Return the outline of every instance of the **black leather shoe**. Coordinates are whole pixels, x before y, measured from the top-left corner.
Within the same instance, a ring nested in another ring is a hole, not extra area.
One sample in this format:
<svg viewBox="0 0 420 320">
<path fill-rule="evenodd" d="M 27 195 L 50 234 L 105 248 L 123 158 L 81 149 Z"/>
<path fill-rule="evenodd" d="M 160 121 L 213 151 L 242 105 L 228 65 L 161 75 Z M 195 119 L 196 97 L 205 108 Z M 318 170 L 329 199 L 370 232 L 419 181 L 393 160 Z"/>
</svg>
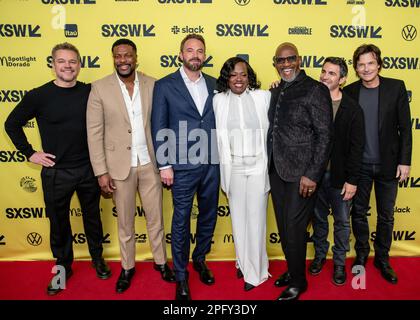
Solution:
<svg viewBox="0 0 420 320">
<path fill-rule="evenodd" d="M 181 281 L 177 281 L 176 284 L 176 295 L 175 300 L 179 300 L 184 301 L 191 300 L 190 291 L 188 283 L 188 280 L 183 280 Z"/>
<path fill-rule="evenodd" d="M 133 267 L 132 269 L 126 270 L 122 268 L 121 272 L 116 284 L 116 292 L 118 293 L 122 293 L 127 290 L 130 286 L 132 277 L 134 276 L 135 272 L 135 268 Z"/>
<path fill-rule="evenodd" d="M 368 259 L 368 256 L 366 256 L 356 255 L 356 257 L 352 265 L 352 267 L 357 266 L 361 266 L 365 267 Z"/>
<path fill-rule="evenodd" d="M 167 263 L 161 265 L 154 263 L 154 269 L 160 272 L 161 276 L 164 281 L 170 282 L 174 282 L 176 281 L 174 272 L 171 269 Z"/>
<path fill-rule="evenodd" d="M 193 262 L 193 266 L 194 270 L 198 272 L 200 277 L 201 282 L 202 282 L 207 285 L 211 285 L 215 283 L 215 279 L 212 272 L 209 270 L 204 260 L 203 262 Z"/>
<path fill-rule="evenodd" d="M 55 275 L 48 285 L 46 291 L 49 296 L 53 296 L 61 292 L 64 288 L 58 287 L 57 287 L 55 282 L 54 279 Z M 66 284 L 65 284 L 67 287 L 67 281 L 73 274 L 72 270 L 71 269 L 66 271 Z M 54 285 L 53 283 L 54 280 Z M 61 283 L 60 284 L 61 286 Z"/>
<path fill-rule="evenodd" d="M 345 266 L 335 265 L 334 266 L 334 270 L 332 280 L 335 285 L 340 286 L 345 284 L 346 280 L 346 273 Z"/>
<path fill-rule="evenodd" d="M 307 290 L 307 286 L 301 288 L 299 287 L 294 287 L 288 286 L 282 293 L 278 298 L 277 300 L 283 301 L 287 301 L 298 300 L 299 296 L 304 292 Z"/>
<path fill-rule="evenodd" d="M 236 275 L 238 279 L 240 279 L 244 277 L 242 272 L 241 269 L 238 268 L 236 272 Z"/>
<path fill-rule="evenodd" d="M 312 275 L 318 275 L 322 270 L 322 269 L 326 262 L 326 260 L 325 258 L 321 259 L 315 258 L 311 263 L 308 269 L 309 273 Z"/>
<path fill-rule="evenodd" d="M 101 279 L 107 279 L 111 277 L 111 271 L 108 265 L 104 259 L 102 257 L 101 259 L 93 261 L 91 265 L 95 268 L 97 277 Z"/>
<path fill-rule="evenodd" d="M 244 289 L 245 291 L 249 291 L 253 289 L 254 287 L 255 289 L 255 286 L 249 283 L 245 282 L 244 285 Z"/>
<path fill-rule="evenodd" d="M 398 281 L 397 275 L 390 265 L 389 262 L 383 262 L 375 260 L 374 261 L 374 266 L 379 269 L 383 278 L 389 282 L 393 284 L 396 284 Z"/>
<path fill-rule="evenodd" d="M 275 282 L 274 285 L 278 287 L 288 286 L 291 279 L 290 273 L 287 270 L 285 273 L 280 276 L 279 277 Z"/>
</svg>

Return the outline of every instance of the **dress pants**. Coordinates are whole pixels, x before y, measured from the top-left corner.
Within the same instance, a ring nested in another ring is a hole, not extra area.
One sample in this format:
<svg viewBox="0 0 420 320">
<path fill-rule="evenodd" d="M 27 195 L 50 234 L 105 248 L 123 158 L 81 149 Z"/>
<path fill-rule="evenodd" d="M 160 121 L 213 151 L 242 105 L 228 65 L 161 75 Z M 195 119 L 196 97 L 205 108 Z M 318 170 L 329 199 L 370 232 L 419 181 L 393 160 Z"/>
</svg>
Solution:
<svg viewBox="0 0 420 320">
<path fill-rule="evenodd" d="M 135 239 L 136 194 L 139 193 L 142 206 L 145 212 L 146 224 L 151 250 L 155 263 L 160 264 L 164 264 L 167 260 L 165 242 L 162 208 L 162 187 L 159 174 L 155 172 L 152 162 L 145 165 L 131 168 L 128 177 L 124 180 L 113 180 L 116 187 L 114 194 L 114 199 L 117 210 L 118 232 L 120 248 L 122 268 L 126 270 L 135 267 L 136 244 Z"/>
<path fill-rule="evenodd" d="M 259 173 L 253 174 L 246 174 L 246 167 L 233 165 L 228 196 L 231 215 L 232 227 L 235 249 L 237 260 L 237 265 L 243 273 L 245 282 L 257 286 L 268 279 L 268 260 L 266 248 L 266 216 L 268 193 L 264 191 L 265 187 L 265 176 L 261 169 Z"/>
<path fill-rule="evenodd" d="M 356 240 L 355 244 L 355 248 L 357 255 L 367 257 L 370 251 L 369 240 L 370 235 L 367 214 L 370 208 L 369 203 L 373 184 L 374 182 L 377 211 L 376 237 L 374 241 L 375 258 L 382 262 L 387 262 L 389 259 L 389 252 L 392 242 L 394 222 L 394 209 L 398 188 L 398 179 L 394 178 L 389 178 L 383 177 L 380 172 L 380 165 L 363 163 L 361 173 L 358 185 L 358 189 L 353 201 L 353 207 L 351 213 L 353 232 Z"/>
<path fill-rule="evenodd" d="M 200 262 L 205 261 L 205 255 L 210 252 L 213 235 L 217 218 L 217 214 L 220 174 L 218 165 L 204 164 L 196 168 L 189 170 L 174 170 L 174 182 L 172 186 L 172 191 L 174 211 L 172 219 L 171 240 L 171 244 L 174 269 L 177 281 L 181 281 L 188 278 L 187 266 L 189 261 L 190 245 L 190 228 L 191 212 L 194 196 L 196 193 L 199 212 L 197 219 L 196 240 L 196 246 L 192 254 L 193 261 Z"/>
<path fill-rule="evenodd" d="M 299 193 L 299 189 L 300 181 L 292 182 L 285 181 L 279 177 L 273 163 L 272 163 L 269 174 L 272 198 L 275 211 L 276 220 L 280 235 L 282 248 L 286 258 L 289 273 L 291 274 L 290 286 L 302 288 L 307 285 L 306 272 L 307 227 L 314 208 L 315 200 L 315 194 L 304 199 Z"/>
<path fill-rule="evenodd" d="M 341 194 L 342 189 L 331 186 L 330 171 L 326 171 L 320 184 L 317 191 L 314 213 L 312 220 L 314 232 L 312 238 L 314 243 L 315 253 L 315 258 L 319 260 L 326 258 L 328 252 L 329 246 L 328 238 L 329 228 L 328 216 L 331 209 L 334 220 L 334 244 L 332 248 L 334 265 L 341 266 L 345 266 L 346 253 L 350 250 L 349 240 L 350 234 L 350 212 L 352 200 L 344 201 L 343 199 L 344 195 Z"/>
<path fill-rule="evenodd" d="M 68 272 L 74 259 L 72 244 L 73 238 L 69 216 L 71 199 L 75 191 L 81 206 L 83 223 L 90 255 L 94 261 L 102 258 L 103 246 L 102 248 L 103 232 L 99 206 L 100 198 L 100 188 L 97 181 L 90 164 L 87 164 L 82 166 L 74 168 L 51 168 L 43 167 L 41 173 L 42 184 L 46 209 L 46 214 L 50 222 L 50 246 L 57 265 L 63 265 Z"/>
</svg>

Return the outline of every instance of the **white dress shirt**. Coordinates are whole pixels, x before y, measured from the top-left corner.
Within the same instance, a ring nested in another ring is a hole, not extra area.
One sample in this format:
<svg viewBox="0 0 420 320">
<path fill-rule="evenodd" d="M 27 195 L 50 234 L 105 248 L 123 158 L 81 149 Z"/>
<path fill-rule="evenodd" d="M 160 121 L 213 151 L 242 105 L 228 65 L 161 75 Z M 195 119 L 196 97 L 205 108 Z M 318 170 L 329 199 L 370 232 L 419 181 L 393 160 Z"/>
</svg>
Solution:
<svg viewBox="0 0 420 320">
<path fill-rule="evenodd" d="M 180 69 L 180 71 L 181 75 L 188 89 L 189 93 L 190 93 L 199 112 L 202 116 L 205 105 L 205 103 L 208 97 L 208 92 L 205 80 L 201 72 L 200 73 L 200 77 L 195 81 L 191 81 L 188 77 L 184 69 L 184 65 Z"/>
<path fill-rule="evenodd" d="M 137 73 L 135 73 L 135 77 L 133 95 L 131 98 L 125 85 L 119 78 L 116 73 L 116 76 L 120 85 L 124 100 L 125 104 L 129 117 L 132 130 L 131 161 L 131 167 L 137 167 L 139 162 L 141 166 L 142 165 L 146 165 L 151 161 L 149 156 L 143 123 L 142 110 L 141 100 L 139 86 L 139 82 Z"/>
</svg>

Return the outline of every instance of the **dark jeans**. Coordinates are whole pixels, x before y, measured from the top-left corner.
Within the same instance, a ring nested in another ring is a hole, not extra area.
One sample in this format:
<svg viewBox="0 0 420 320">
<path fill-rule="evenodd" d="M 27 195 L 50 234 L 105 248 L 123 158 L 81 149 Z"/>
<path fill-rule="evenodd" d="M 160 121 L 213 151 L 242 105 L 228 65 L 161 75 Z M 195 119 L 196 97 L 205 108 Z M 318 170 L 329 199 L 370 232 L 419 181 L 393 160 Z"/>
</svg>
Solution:
<svg viewBox="0 0 420 320">
<path fill-rule="evenodd" d="M 188 276 L 187 267 L 189 259 L 190 249 L 190 231 L 191 213 L 194 196 L 197 193 L 198 213 L 196 228 L 195 248 L 192 255 L 193 261 L 201 262 L 205 260 L 205 256 L 210 250 L 216 222 L 217 218 L 217 213 L 219 190 L 219 165 L 201 165 L 200 167 L 190 170 L 174 170 L 174 183 L 172 186 L 172 191 L 174 211 L 172 219 L 171 240 L 172 257 L 177 281 L 185 280 Z"/>
<path fill-rule="evenodd" d="M 307 227 L 314 207 L 315 199 L 314 195 L 304 199 L 299 193 L 299 189 L 300 181 L 292 182 L 288 182 L 281 179 L 278 175 L 273 165 L 271 165 L 269 175 L 271 188 L 271 192 L 277 224 L 280 235 L 282 249 L 285 255 L 289 272 L 291 276 L 290 286 L 297 287 L 303 287 L 307 285 L 306 274 Z"/>
<path fill-rule="evenodd" d="M 349 242 L 350 230 L 350 217 L 351 201 L 344 201 L 341 193 L 342 189 L 338 189 L 331 186 L 330 171 L 327 171 L 324 175 L 318 190 L 315 206 L 313 220 L 312 219 L 314 232 L 312 237 L 315 249 L 315 259 L 322 259 L 326 257 L 329 247 L 329 243 L 327 239 L 329 231 L 328 216 L 331 208 L 334 221 L 334 245 L 332 248 L 334 265 L 344 266 L 345 264 L 346 253 L 350 250 Z"/>
<path fill-rule="evenodd" d="M 81 206 L 83 223 L 88 245 L 89 252 L 94 261 L 102 258 L 103 246 L 102 248 L 103 234 L 99 205 L 100 197 L 100 188 L 91 168 L 90 164 L 75 168 L 59 169 L 42 167 L 41 176 L 47 215 L 50 221 L 50 246 L 57 265 L 62 265 L 69 270 L 73 261 L 73 238 L 70 221 L 70 204 L 72 196 L 76 192 Z"/>
<path fill-rule="evenodd" d="M 380 165 L 368 164 L 363 164 L 361 172 L 361 176 L 358 185 L 358 189 L 353 201 L 353 207 L 351 213 L 353 232 L 356 240 L 355 245 L 355 249 L 358 256 L 368 256 L 370 251 L 369 240 L 369 228 L 367 214 L 370 208 L 369 204 L 372 187 L 374 183 L 377 212 L 376 237 L 374 241 L 375 258 L 382 262 L 387 262 L 389 258 L 389 252 L 392 241 L 394 221 L 394 209 L 398 188 L 398 180 L 395 178 L 387 178 L 380 174 Z"/>
</svg>

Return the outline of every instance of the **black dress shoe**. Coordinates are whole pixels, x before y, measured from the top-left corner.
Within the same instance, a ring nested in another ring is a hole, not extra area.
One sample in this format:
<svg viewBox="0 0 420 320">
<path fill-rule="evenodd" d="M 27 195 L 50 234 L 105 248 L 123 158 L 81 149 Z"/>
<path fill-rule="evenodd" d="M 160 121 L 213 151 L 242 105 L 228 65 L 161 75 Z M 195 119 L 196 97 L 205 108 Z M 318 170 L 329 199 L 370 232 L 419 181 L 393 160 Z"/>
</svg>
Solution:
<svg viewBox="0 0 420 320">
<path fill-rule="evenodd" d="M 241 269 L 238 268 L 236 272 L 236 275 L 238 279 L 240 279 L 244 277 L 242 272 Z"/>
<path fill-rule="evenodd" d="M 249 283 L 245 282 L 244 285 L 244 289 L 245 291 L 249 291 L 253 289 L 254 287 L 255 289 L 255 286 Z"/>
<path fill-rule="evenodd" d="M 278 287 L 288 286 L 291 279 L 290 273 L 287 270 L 285 273 L 280 276 L 279 277 L 275 282 L 274 285 Z"/>
<path fill-rule="evenodd" d="M 297 287 L 288 286 L 282 293 L 278 298 L 277 300 L 283 301 L 287 301 L 298 300 L 299 296 L 304 292 L 307 290 L 307 286 L 301 287 L 303 288 Z"/>
<path fill-rule="evenodd" d="M 107 279 L 111 277 L 111 271 L 108 265 L 104 259 L 102 257 L 101 259 L 95 260 L 92 262 L 92 266 L 95 268 L 97 277 L 101 279 Z"/>
<path fill-rule="evenodd" d="M 194 270 L 198 272 L 200 277 L 201 282 L 202 282 L 207 285 L 211 285 L 215 283 L 215 279 L 212 272 L 209 270 L 204 260 L 203 262 L 193 262 L 193 266 Z"/>
<path fill-rule="evenodd" d="M 174 282 L 176 281 L 174 272 L 171 269 L 167 263 L 161 265 L 154 263 L 154 269 L 160 272 L 161 276 L 164 281 L 170 282 Z"/>
<path fill-rule="evenodd" d="M 132 269 L 126 270 L 122 268 L 121 272 L 116 284 L 116 292 L 118 293 L 122 293 L 127 290 L 130 286 L 132 277 L 134 276 L 135 272 L 135 268 L 133 267 Z"/>
<path fill-rule="evenodd" d="M 352 265 L 352 267 L 357 266 L 361 266 L 365 267 L 368 259 L 368 256 L 366 256 L 356 255 L 356 257 Z"/>
<path fill-rule="evenodd" d="M 188 283 L 188 280 L 183 280 L 181 281 L 177 281 L 176 284 L 176 295 L 175 300 L 179 300 L 184 301 L 191 300 L 190 291 Z"/>
<path fill-rule="evenodd" d="M 335 285 L 340 286 L 345 284 L 346 280 L 346 273 L 345 266 L 335 265 L 334 266 L 334 270 L 332 280 Z"/>
<path fill-rule="evenodd" d="M 48 285 L 46 291 L 49 296 L 53 296 L 61 292 L 64 288 L 61 287 L 62 284 L 60 282 L 60 286 L 57 286 L 57 284 L 55 280 L 55 275 Z M 72 270 L 70 269 L 66 271 L 66 277 L 65 275 L 66 282 L 67 284 L 67 281 L 73 274 Z M 67 285 L 66 283 L 65 286 Z"/>
<path fill-rule="evenodd" d="M 312 275 L 318 275 L 322 270 L 322 269 L 326 262 L 326 260 L 325 258 L 321 259 L 315 258 L 311 263 L 308 269 L 309 273 Z"/>
<path fill-rule="evenodd" d="M 397 275 L 390 265 L 389 262 L 383 262 L 375 260 L 374 261 L 374 266 L 379 269 L 383 278 L 389 282 L 393 284 L 396 284 L 398 281 Z"/>
</svg>

